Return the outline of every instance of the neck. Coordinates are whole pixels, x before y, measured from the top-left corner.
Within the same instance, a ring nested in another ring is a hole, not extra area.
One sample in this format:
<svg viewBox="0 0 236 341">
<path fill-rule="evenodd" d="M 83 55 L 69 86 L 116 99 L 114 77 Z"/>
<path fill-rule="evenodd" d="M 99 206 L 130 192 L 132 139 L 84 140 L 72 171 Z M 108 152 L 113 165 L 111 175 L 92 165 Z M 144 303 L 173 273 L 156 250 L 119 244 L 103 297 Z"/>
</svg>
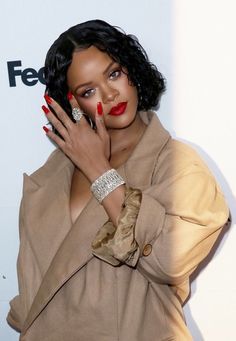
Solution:
<svg viewBox="0 0 236 341">
<path fill-rule="evenodd" d="M 137 113 L 134 120 L 133 121 L 128 127 L 121 129 L 112 129 L 108 130 L 111 140 L 111 155 L 113 155 L 129 148 L 133 148 L 138 142 L 145 130 L 146 126 L 146 125 L 143 121 L 138 113 Z"/>
</svg>

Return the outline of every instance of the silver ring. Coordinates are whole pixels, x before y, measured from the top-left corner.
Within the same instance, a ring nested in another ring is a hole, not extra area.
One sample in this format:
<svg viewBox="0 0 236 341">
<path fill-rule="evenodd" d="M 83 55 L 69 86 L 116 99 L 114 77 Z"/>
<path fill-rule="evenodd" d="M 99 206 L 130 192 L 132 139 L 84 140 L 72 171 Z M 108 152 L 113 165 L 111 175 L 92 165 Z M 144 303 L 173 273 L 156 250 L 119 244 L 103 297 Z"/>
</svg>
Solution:
<svg viewBox="0 0 236 341">
<path fill-rule="evenodd" d="M 78 122 L 79 122 L 82 117 L 84 113 L 83 111 L 78 108 L 73 108 L 72 111 L 72 115 L 75 121 Z"/>
</svg>

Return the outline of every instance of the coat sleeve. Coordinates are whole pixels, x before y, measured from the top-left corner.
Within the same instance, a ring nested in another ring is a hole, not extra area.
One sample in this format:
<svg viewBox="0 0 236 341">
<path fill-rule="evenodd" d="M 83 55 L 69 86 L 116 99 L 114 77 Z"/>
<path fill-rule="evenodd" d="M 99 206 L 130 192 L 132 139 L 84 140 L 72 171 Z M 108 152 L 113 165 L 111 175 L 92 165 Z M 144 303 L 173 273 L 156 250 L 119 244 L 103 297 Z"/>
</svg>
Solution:
<svg viewBox="0 0 236 341">
<path fill-rule="evenodd" d="M 171 170 L 165 169 L 162 175 L 157 173 L 153 180 L 152 185 L 141 193 L 138 209 L 134 210 L 132 219 L 126 226 L 126 232 L 124 226 L 120 229 L 118 224 L 117 231 L 113 230 L 101 242 L 101 229 L 95 239 L 96 243 L 92 245 L 99 247 L 93 249 L 94 254 L 113 265 L 117 265 L 123 262 L 130 266 L 136 267 L 151 281 L 175 286 L 184 283 L 200 262 L 207 256 L 229 216 L 229 211 L 222 193 L 210 172 L 200 163 L 192 162 L 183 167 L 173 166 Z M 124 219 L 121 212 L 121 223 Z M 121 241 L 124 243 L 122 248 Z M 123 238 L 119 237 L 123 234 Z"/>
</svg>

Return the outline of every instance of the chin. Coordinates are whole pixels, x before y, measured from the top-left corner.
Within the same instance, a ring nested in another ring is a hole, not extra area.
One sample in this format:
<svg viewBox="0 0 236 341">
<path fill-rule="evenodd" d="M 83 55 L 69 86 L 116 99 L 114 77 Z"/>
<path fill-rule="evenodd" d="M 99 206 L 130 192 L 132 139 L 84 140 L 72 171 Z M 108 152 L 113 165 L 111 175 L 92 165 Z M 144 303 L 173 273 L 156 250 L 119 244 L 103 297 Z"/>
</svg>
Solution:
<svg viewBox="0 0 236 341">
<path fill-rule="evenodd" d="M 136 112 L 135 114 L 125 114 L 118 116 L 110 116 L 108 121 L 107 119 L 105 123 L 107 128 L 112 129 L 123 129 L 129 127 L 134 121 L 136 116 Z"/>
</svg>

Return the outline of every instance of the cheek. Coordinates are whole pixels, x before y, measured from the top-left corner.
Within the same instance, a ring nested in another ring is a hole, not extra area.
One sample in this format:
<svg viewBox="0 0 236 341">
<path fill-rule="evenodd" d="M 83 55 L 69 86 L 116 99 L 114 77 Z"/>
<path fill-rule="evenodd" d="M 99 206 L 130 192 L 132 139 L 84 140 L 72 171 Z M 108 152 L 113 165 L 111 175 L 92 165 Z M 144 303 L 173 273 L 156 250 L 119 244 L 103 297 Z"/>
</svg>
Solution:
<svg viewBox="0 0 236 341">
<path fill-rule="evenodd" d="M 130 99 L 131 100 L 136 101 L 138 98 L 138 93 L 136 87 L 133 85 L 132 85 L 131 81 L 129 81 L 127 76 L 122 79 L 122 83 L 121 85 L 124 90 L 125 88 L 125 93 L 127 94 Z"/>
<path fill-rule="evenodd" d="M 94 120 L 94 118 L 97 106 L 97 100 L 95 98 L 91 99 L 85 99 L 77 98 L 77 102 L 82 111 L 83 111 Z"/>
<path fill-rule="evenodd" d="M 132 86 L 128 86 L 130 87 L 127 89 L 127 93 L 131 102 L 135 105 L 138 103 L 138 93 L 136 87 Z"/>
</svg>

